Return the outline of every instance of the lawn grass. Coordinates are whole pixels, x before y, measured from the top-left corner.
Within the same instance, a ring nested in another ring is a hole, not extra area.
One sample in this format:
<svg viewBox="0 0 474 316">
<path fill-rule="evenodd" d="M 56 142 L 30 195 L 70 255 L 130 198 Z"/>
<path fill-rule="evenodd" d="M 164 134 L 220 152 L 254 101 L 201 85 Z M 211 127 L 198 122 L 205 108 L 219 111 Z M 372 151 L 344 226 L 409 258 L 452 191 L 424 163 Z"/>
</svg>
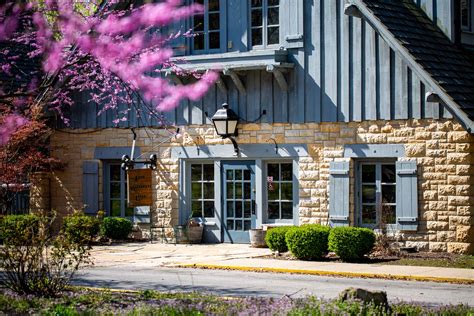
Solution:
<svg viewBox="0 0 474 316">
<path fill-rule="evenodd" d="M 410 257 L 402 258 L 390 261 L 382 262 L 382 264 L 393 265 L 418 266 L 442 267 L 457 268 L 470 269 L 474 269 L 474 256 L 464 255 L 460 255 L 447 258 L 430 258 L 414 257 Z"/>
<path fill-rule="evenodd" d="M 287 297 L 278 298 L 236 297 L 221 297 L 199 293 L 163 293 L 149 290 L 137 292 L 129 291 L 115 291 L 84 289 L 75 288 L 57 298 L 41 298 L 29 296 L 19 296 L 5 290 L 0 291 L 0 314 L 17 314 L 54 315 L 145 315 L 401 315 L 474 315 L 474 309 L 464 305 L 430 307 L 417 304 L 400 303 L 392 304 L 388 310 L 381 306 L 375 306 L 371 304 L 363 304 L 359 302 L 343 302 L 336 300 L 322 300 L 315 297 L 310 297 L 294 299 Z"/>
</svg>

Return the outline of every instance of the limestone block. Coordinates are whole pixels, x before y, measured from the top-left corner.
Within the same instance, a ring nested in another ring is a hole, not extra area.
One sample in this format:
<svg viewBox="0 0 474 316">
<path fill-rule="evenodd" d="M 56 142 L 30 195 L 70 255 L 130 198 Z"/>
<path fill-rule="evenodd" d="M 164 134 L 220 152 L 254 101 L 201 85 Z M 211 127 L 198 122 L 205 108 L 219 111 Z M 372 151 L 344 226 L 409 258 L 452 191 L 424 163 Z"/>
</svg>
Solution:
<svg viewBox="0 0 474 316">
<path fill-rule="evenodd" d="M 429 245 L 429 250 L 435 252 L 446 252 L 447 250 L 447 243 L 445 242 L 430 242 Z"/>
<path fill-rule="evenodd" d="M 378 133 L 380 130 L 379 126 L 375 124 L 373 124 L 369 126 L 369 133 Z"/>
<path fill-rule="evenodd" d="M 443 132 L 434 132 L 431 134 L 431 138 L 434 140 L 438 140 L 445 141 L 446 139 L 446 137 L 447 133 Z"/>
<path fill-rule="evenodd" d="M 299 173 L 300 180 L 317 180 L 319 177 L 319 171 L 303 171 Z"/>
<path fill-rule="evenodd" d="M 340 131 L 340 125 L 336 124 L 323 123 L 320 128 L 321 132 L 325 132 L 328 133 L 332 132 L 335 133 L 339 133 Z"/>
<path fill-rule="evenodd" d="M 470 197 L 468 196 L 452 196 L 448 197 L 448 205 L 458 206 L 462 206 L 466 205 L 466 206 L 470 205 Z"/>
<path fill-rule="evenodd" d="M 468 153 L 448 153 L 447 156 L 447 163 L 450 164 L 469 164 L 470 162 L 470 154 Z"/>
<path fill-rule="evenodd" d="M 452 175 L 448 176 L 448 184 L 455 185 L 469 185 L 471 181 L 469 180 L 471 180 L 469 176 L 450 176 Z"/>
<path fill-rule="evenodd" d="M 450 216 L 449 219 L 449 226 L 451 227 L 455 227 L 458 225 L 469 226 L 472 224 L 472 220 L 470 216 Z"/>
<path fill-rule="evenodd" d="M 459 152 L 472 152 L 472 151 L 474 148 L 474 146 L 468 143 L 457 143 L 456 146 L 456 151 Z"/>
<path fill-rule="evenodd" d="M 427 211 L 422 213 L 422 219 L 426 221 L 436 221 L 437 219 L 437 212 L 435 211 Z"/>
<path fill-rule="evenodd" d="M 456 165 L 436 165 L 435 168 L 435 172 L 441 173 L 445 173 L 454 174 L 456 173 Z"/>
<path fill-rule="evenodd" d="M 437 222 L 432 221 L 428 221 L 427 224 L 427 229 L 429 230 L 438 231 L 447 230 L 449 227 L 449 223 L 445 222 L 441 222 L 435 221 Z"/>
<path fill-rule="evenodd" d="M 456 165 L 456 175 L 465 175 L 474 174 L 474 167 L 471 166 L 473 165 Z"/>
<path fill-rule="evenodd" d="M 341 127 L 340 134 L 341 137 L 346 138 L 346 137 L 349 138 L 354 137 L 356 133 L 356 130 L 354 128 L 348 127 L 343 127 L 345 126 Z"/>
<path fill-rule="evenodd" d="M 470 136 L 469 133 L 464 131 L 459 131 L 461 132 L 449 132 L 448 135 L 448 141 L 451 142 L 469 142 L 469 140 Z"/>
<path fill-rule="evenodd" d="M 425 190 L 427 191 L 423 191 L 423 199 L 426 200 L 436 200 L 437 198 L 438 193 L 437 190 Z"/>
<path fill-rule="evenodd" d="M 315 140 L 318 141 L 325 141 L 329 139 L 329 133 L 320 132 L 316 132 L 314 135 Z"/>
<path fill-rule="evenodd" d="M 423 144 L 409 144 L 405 146 L 406 151 L 406 155 L 409 157 L 421 157 L 425 155 L 425 145 Z"/>
<path fill-rule="evenodd" d="M 460 225 L 456 227 L 456 241 L 466 243 L 474 243 L 474 226 L 460 226 Z"/>
<path fill-rule="evenodd" d="M 445 180 L 447 175 L 442 173 L 428 172 L 424 173 L 422 173 L 422 179 L 429 180 Z"/>
<path fill-rule="evenodd" d="M 448 204 L 447 202 L 431 201 L 430 201 L 428 205 L 429 212 L 430 211 L 446 211 L 448 208 Z"/>
<path fill-rule="evenodd" d="M 405 244 L 406 247 L 413 247 L 419 251 L 428 251 L 429 249 L 429 242 L 411 241 L 406 241 Z"/>
<path fill-rule="evenodd" d="M 456 195 L 461 196 L 472 196 L 473 194 L 473 187 L 469 185 L 457 185 L 456 188 Z"/>
<path fill-rule="evenodd" d="M 393 132 L 393 128 L 388 122 L 386 125 L 381 128 L 381 132 L 384 133 L 391 133 Z"/>
<path fill-rule="evenodd" d="M 431 134 L 430 132 L 424 131 L 418 132 L 418 130 L 415 134 L 415 139 L 418 140 L 427 140 L 431 139 Z"/>
<path fill-rule="evenodd" d="M 358 136 L 364 144 L 365 143 L 372 144 L 383 143 L 387 143 L 387 135 L 383 134 L 359 134 Z M 405 139 L 405 142 L 407 142 L 407 139 Z"/>
<path fill-rule="evenodd" d="M 458 206 L 456 210 L 457 211 L 457 215 L 461 216 L 465 216 L 474 215 L 474 205 L 469 205 L 471 206 Z"/>
<path fill-rule="evenodd" d="M 455 241 L 455 234 L 454 232 L 444 231 L 440 231 L 438 232 L 437 233 L 437 240 L 438 242 L 442 242 Z"/>
<path fill-rule="evenodd" d="M 428 150 L 426 151 L 426 155 L 429 157 L 445 157 L 447 155 L 447 151 L 445 150 L 439 149 L 435 149 L 437 150 Z"/>
<path fill-rule="evenodd" d="M 448 243 L 447 247 L 447 251 L 451 253 L 468 254 L 472 254 L 473 252 L 473 248 L 472 243 Z"/>
<path fill-rule="evenodd" d="M 246 124 L 244 125 L 243 125 L 241 129 L 244 131 L 259 131 L 261 128 L 261 124 Z"/>
<path fill-rule="evenodd" d="M 455 195 L 456 193 L 456 186 L 452 185 L 439 185 L 438 188 L 438 194 L 441 195 Z"/>
</svg>

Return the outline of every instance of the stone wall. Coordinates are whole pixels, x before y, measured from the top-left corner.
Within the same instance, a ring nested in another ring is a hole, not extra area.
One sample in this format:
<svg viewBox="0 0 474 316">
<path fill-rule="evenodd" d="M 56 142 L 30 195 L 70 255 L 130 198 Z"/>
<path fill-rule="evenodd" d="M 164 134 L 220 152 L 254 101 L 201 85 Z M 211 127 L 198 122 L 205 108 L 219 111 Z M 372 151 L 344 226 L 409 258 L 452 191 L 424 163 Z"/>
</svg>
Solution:
<svg viewBox="0 0 474 316">
<path fill-rule="evenodd" d="M 417 233 L 404 233 L 397 236 L 408 246 L 415 246 L 421 250 L 473 253 L 474 232 L 474 166 L 472 154 L 474 150 L 474 137 L 466 132 L 460 125 L 450 120 L 401 120 L 397 121 L 377 121 L 369 122 L 305 124 L 240 124 L 238 144 L 273 143 L 274 139 L 278 144 L 291 143 L 307 144 L 309 156 L 299 160 L 300 223 L 327 223 L 329 202 L 328 198 L 329 162 L 336 160 L 349 160 L 342 157 L 345 144 L 404 144 L 406 152 L 406 159 L 416 159 L 418 163 L 419 211 L 419 229 Z M 160 159 L 154 189 L 155 203 L 152 208 L 153 215 L 154 238 L 172 238 L 172 226 L 178 222 L 178 161 L 171 159 L 171 146 L 215 145 L 228 142 L 217 137 L 211 125 L 182 127 L 182 137 L 169 141 L 170 132 L 160 129 L 138 129 L 137 144 L 146 158 L 151 153 L 156 153 Z M 51 183 L 52 207 L 63 213 L 81 208 L 82 172 L 82 161 L 94 159 L 94 147 L 131 146 L 133 134 L 127 129 L 107 129 L 103 130 L 73 130 L 74 134 L 63 131 L 56 132 L 52 139 L 54 149 L 53 154 L 68 163 L 67 170 L 53 174 Z M 351 164 L 351 200 L 354 201 L 354 168 Z M 352 210 L 351 217 L 353 223 L 355 214 Z M 350 210 L 355 208 L 353 201 Z"/>
</svg>

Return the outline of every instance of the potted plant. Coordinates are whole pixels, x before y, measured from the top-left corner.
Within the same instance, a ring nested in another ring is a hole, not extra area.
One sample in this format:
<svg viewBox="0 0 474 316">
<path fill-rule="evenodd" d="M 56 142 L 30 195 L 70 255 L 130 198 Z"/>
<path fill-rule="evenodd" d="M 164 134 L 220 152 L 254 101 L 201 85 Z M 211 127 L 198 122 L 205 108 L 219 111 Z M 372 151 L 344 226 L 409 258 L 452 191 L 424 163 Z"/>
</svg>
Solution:
<svg viewBox="0 0 474 316">
<path fill-rule="evenodd" d="M 202 239 L 203 231 L 204 227 L 202 223 L 198 221 L 194 218 L 191 217 L 187 220 L 185 225 L 178 225 L 174 227 L 176 243 L 185 244 L 194 244 L 201 243 Z"/>
</svg>

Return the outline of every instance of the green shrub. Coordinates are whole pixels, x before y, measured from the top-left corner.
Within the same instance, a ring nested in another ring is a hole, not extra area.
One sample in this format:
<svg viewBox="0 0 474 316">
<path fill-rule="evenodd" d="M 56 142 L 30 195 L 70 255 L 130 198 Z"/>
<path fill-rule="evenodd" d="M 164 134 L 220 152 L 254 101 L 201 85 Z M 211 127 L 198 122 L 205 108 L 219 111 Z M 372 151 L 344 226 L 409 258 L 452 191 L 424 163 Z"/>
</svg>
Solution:
<svg viewBox="0 0 474 316">
<path fill-rule="evenodd" d="M 106 217 L 103 221 L 101 227 L 101 234 L 109 238 L 117 240 L 122 240 L 126 239 L 132 230 L 133 225 L 131 221 L 125 218 L 113 217 Z"/>
<path fill-rule="evenodd" d="M 295 257 L 304 260 L 312 260 L 319 259 L 328 252 L 328 239 L 330 228 L 326 226 L 316 225 L 303 225 L 303 226 L 292 228 L 286 234 L 286 241 L 288 248 Z"/>
<path fill-rule="evenodd" d="M 24 215 L 8 215 L 1 218 L 0 225 L 0 239 L 3 243 L 8 244 L 18 244 L 18 245 L 31 243 L 33 236 L 37 234 L 39 225 L 40 217 L 36 215 L 30 214 Z M 18 236 L 18 232 L 22 232 L 22 234 Z"/>
<path fill-rule="evenodd" d="M 329 238 L 329 250 L 334 251 L 343 261 L 352 261 L 361 259 L 363 256 L 371 251 L 375 243 L 376 238 L 375 234 L 371 229 L 356 227 L 337 227 L 332 229 Z"/>
<path fill-rule="evenodd" d="M 4 277 L 0 280 L 1 285 L 19 294 L 31 294 L 41 296 L 55 296 L 68 287 L 76 271 L 82 266 L 90 263 L 90 245 L 84 241 L 91 239 L 86 236 L 88 232 L 83 232 L 84 239 L 75 239 L 70 234 L 66 234 L 64 229 L 55 234 L 51 234 L 55 216 L 50 217 L 34 215 L 14 215 L 3 217 L 0 222 L 0 233 L 3 239 L 3 247 L 0 247 L 0 268 L 3 272 Z"/>
<path fill-rule="evenodd" d="M 100 228 L 100 221 L 95 217 L 89 216 L 82 213 L 73 213 L 75 214 L 64 217 L 63 224 L 63 229 L 66 235 L 76 242 L 84 241 L 85 242 L 90 242 L 94 237 L 98 235 Z"/>
<path fill-rule="evenodd" d="M 273 251 L 277 251 L 281 253 L 289 251 L 286 242 L 285 236 L 289 229 L 293 228 L 293 226 L 282 226 L 280 227 L 276 227 L 271 229 L 267 231 L 265 239 L 265 241 L 268 247 Z"/>
</svg>

